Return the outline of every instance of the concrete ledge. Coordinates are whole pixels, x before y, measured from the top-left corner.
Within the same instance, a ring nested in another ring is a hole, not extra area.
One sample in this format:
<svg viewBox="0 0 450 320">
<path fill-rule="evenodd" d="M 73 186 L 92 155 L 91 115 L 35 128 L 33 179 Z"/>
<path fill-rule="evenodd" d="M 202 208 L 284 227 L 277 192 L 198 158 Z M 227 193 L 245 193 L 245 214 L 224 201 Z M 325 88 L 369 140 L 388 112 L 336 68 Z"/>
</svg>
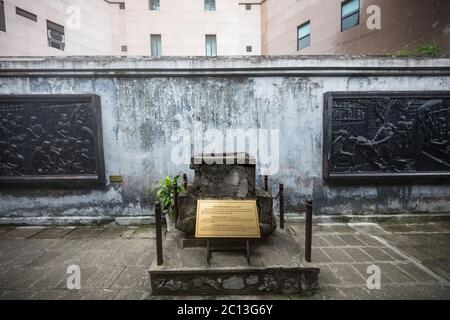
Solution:
<svg viewBox="0 0 450 320">
<path fill-rule="evenodd" d="M 348 76 L 401 76 L 405 75 L 428 76 L 437 76 L 450 75 L 450 58 L 400 58 L 385 56 L 292 56 L 217 57 L 213 58 L 199 57 L 169 57 L 153 58 L 145 56 L 123 57 L 104 56 L 100 57 L 0 57 L 0 77 L 131 77 L 148 77 L 207 76 L 301 76 L 321 76 L 325 77 Z"/>
<path fill-rule="evenodd" d="M 164 263 L 158 266 L 155 259 L 150 267 L 149 272 L 153 295 L 168 295 L 172 296 L 183 295 L 193 296 L 200 295 L 230 295 L 293 294 L 312 294 L 318 290 L 318 275 L 320 271 L 319 267 L 315 264 L 305 262 L 303 258 L 303 252 L 291 234 L 289 230 L 278 230 L 272 235 L 273 243 L 269 244 L 255 243 L 251 245 L 251 261 L 250 266 L 243 254 L 214 253 L 209 264 L 206 260 L 206 248 L 180 248 L 179 244 L 183 237 L 183 233 L 176 230 L 166 234 L 163 251 Z"/>
<path fill-rule="evenodd" d="M 446 221 L 450 221 L 450 213 L 438 213 L 434 214 L 430 213 L 431 214 L 398 214 L 382 215 L 384 214 L 376 215 L 328 215 L 330 216 L 323 215 L 317 216 L 313 216 L 313 223 L 344 223 L 367 222 L 388 222 L 409 223 L 432 222 Z M 305 214 L 286 214 L 286 221 L 295 222 L 305 222 Z"/>
<path fill-rule="evenodd" d="M 105 216 L 63 216 L 59 217 L 0 217 L 0 225 L 29 225 L 46 226 L 53 225 L 57 226 L 74 225 L 88 225 L 113 224 L 126 226 L 131 225 L 141 225 L 154 224 L 154 216 L 121 216 L 117 217 Z M 450 213 L 438 213 L 434 214 L 409 214 L 387 215 L 331 215 L 327 216 L 323 215 L 313 217 L 313 223 L 336 223 L 381 222 L 413 223 L 428 222 L 450 221 Z M 304 222 L 305 218 L 304 214 L 287 213 L 285 218 L 287 222 Z"/>
<path fill-rule="evenodd" d="M 101 216 L 96 217 L 76 216 L 63 216 L 61 217 L 4 217 L 0 218 L 0 225 L 38 225 L 47 226 L 52 225 L 56 226 L 73 225 L 89 225 L 112 224 L 123 225 L 121 226 L 133 225 L 154 224 L 154 216 L 125 216 L 121 217 Z"/>
</svg>

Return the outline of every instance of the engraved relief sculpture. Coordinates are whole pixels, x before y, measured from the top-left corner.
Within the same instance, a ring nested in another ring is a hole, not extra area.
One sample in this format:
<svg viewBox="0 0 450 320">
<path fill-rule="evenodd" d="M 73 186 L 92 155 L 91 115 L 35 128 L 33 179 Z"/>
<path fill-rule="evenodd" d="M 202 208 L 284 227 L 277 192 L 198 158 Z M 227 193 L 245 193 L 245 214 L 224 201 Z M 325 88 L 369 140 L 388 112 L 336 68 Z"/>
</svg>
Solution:
<svg viewBox="0 0 450 320">
<path fill-rule="evenodd" d="M 38 96 L 34 101 L 33 96 L 14 97 L 2 96 L 0 100 L 0 177 L 9 177 L 68 176 L 66 177 L 88 175 L 95 176 L 97 181 L 103 174 L 103 155 L 98 143 L 98 139 L 101 135 L 99 123 L 99 106 L 92 105 L 91 96 L 70 99 L 47 96 Z"/>
<path fill-rule="evenodd" d="M 450 94 L 445 92 L 413 93 L 330 93 L 326 95 L 325 126 L 325 156 L 324 177 L 329 178 L 371 176 L 400 176 L 404 177 L 419 174 L 423 176 L 427 174 L 444 177 L 450 174 Z"/>
</svg>

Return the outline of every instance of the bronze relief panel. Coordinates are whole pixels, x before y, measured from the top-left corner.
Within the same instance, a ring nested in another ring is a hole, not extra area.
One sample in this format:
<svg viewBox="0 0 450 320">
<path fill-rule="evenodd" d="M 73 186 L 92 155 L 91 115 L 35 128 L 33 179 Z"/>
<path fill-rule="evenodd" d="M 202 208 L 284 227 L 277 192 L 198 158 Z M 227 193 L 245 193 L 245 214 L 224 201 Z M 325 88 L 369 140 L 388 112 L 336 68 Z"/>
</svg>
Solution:
<svg viewBox="0 0 450 320">
<path fill-rule="evenodd" d="M 325 94 L 324 127 L 324 178 L 330 180 L 345 180 L 351 178 L 361 179 L 398 178 L 450 178 L 450 92 L 375 92 L 371 93 L 355 92 L 334 92 Z"/>
<path fill-rule="evenodd" d="M 100 97 L 93 95 L 40 95 L 12 96 L 0 96 L 0 184 L 15 184 L 50 183 L 72 185 L 101 185 L 105 180 L 102 137 Z"/>
</svg>

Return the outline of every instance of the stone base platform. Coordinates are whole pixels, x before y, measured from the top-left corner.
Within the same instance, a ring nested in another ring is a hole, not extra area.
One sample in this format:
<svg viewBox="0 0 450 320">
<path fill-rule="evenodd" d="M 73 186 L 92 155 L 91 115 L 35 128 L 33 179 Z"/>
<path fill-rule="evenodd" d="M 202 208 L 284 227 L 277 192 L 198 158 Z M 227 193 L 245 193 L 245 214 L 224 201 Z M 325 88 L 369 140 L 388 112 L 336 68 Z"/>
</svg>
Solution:
<svg viewBox="0 0 450 320">
<path fill-rule="evenodd" d="M 152 264 L 149 271 L 153 295 L 249 295 L 272 294 L 293 294 L 312 293 L 318 290 L 318 276 L 320 269 L 313 264 L 305 262 L 303 258 L 303 250 L 294 240 L 289 232 L 284 230 L 276 230 L 269 241 L 261 241 L 251 245 L 251 265 L 248 264 L 245 255 L 240 253 L 219 253 L 213 252 L 209 266 L 206 262 L 206 248 L 194 247 L 183 248 L 185 245 L 182 232 L 174 231 L 167 234 L 164 241 L 164 264 L 158 267 L 155 259 Z"/>
</svg>

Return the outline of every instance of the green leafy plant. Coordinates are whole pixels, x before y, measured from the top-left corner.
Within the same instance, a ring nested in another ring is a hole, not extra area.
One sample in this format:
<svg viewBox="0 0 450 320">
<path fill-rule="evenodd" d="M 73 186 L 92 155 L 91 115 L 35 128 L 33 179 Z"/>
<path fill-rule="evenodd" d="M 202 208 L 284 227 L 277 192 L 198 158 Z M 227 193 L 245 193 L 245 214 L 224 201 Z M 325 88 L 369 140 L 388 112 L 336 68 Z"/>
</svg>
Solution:
<svg viewBox="0 0 450 320">
<path fill-rule="evenodd" d="M 440 56 L 442 52 L 438 44 L 436 43 L 433 43 L 429 44 L 419 44 L 414 51 L 412 51 L 406 48 L 404 48 L 396 52 L 395 55 L 397 57 L 435 57 Z"/>
<path fill-rule="evenodd" d="M 162 211 L 166 214 L 168 214 L 171 219 L 173 219 L 173 210 L 174 198 L 173 187 L 176 181 L 177 183 L 177 187 L 178 193 L 184 192 L 184 187 L 178 184 L 179 175 L 177 175 L 172 178 L 169 176 L 167 176 L 163 179 L 159 180 L 156 186 L 157 193 L 156 194 L 156 198 L 160 203 Z"/>
<path fill-rule="evenodd" d="M 402 49 L 398 51 L 395 54 L 396 57 L 408 57 L 412 56 L 412 53 L 407 49 Z"/>
<path fill-rule="evenodd" d="M 441 50 L 438 44 L 436 43 L 433 43 L 429 44 L 419 44 L 416 48 L 416 55 L 422 57 L 435 57 L 441 55 Z"/>
</svg>

